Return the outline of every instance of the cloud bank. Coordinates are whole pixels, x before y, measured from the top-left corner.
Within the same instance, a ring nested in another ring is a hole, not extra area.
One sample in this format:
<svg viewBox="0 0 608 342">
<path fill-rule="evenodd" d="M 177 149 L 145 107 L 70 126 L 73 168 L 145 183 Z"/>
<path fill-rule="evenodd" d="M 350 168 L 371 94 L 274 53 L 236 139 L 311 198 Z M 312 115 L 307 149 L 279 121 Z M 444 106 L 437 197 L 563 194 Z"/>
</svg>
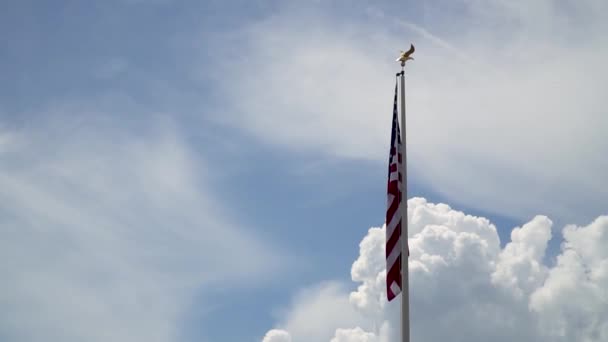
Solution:
<svg viewBox="0 0 608 342">
<path fill-rule="evenodd" d="M 608 216 L 601 216 L 586 226 L 567 225 L 562 232 L 564 241 L 554 265 L 550 266 L 544 261 L 547 244 L 552 234 L 552 221 L 544 216 L 537 216 L 522 226 L 512 230 L 511 241 L 502 248 L 494 225 L 485 218 L 471 216 L 455 210 L 444 204 L 432 204 L 421 198 L 409 199 L 410 237 L 410 288 L 412 341 L 578 341 L 599 342 L 608 340 L 608 253 L 605 248 L 608 241 Z M 357 290 L 334 292 L 328 297 L 326 292 L 334 286 L 323 285 L 316 296 L 308 294 L 308 300 L 296 302 L 279 321 L 275 330 L 271 331 L 264 341 L 388 342 L 398 336 L 399 304 L 385 302 L 384 228 L 371 228 L 360 244 L 360 255 L 351 268 L 352 280 L 358 284 Z M 334 330 L 328 333 L 326 327 L 319 328 L 319 324 L 336 319 L 330 312 L 316 309 L 328 304 L 348 300 L 351 306 L 339 310 L 345 315 L 357 318 L 349 324 L 334 325 Z M 295 326 L 305 326 L 309 329 L 290 330 Z M 315 339 L 310 339 L 310 334 L 316 333 Z"/>
</svg>

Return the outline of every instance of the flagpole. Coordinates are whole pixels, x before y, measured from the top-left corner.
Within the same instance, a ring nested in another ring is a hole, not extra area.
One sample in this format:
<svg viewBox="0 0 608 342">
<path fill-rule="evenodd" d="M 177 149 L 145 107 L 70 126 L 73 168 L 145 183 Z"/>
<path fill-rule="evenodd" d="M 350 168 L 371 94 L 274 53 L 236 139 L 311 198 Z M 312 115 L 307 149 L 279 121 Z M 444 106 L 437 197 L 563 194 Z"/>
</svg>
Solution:
<svg viewBox="0 0 608 342">
<path fill-rule="evenodd" d="M 409 309 L 409 290 L 408 233 L 407 192 L 407 153 L 406 132 L 405 99 L 405 85 L 404 68 L 405 62 L 402 62 L 401 83 L 401 123 L 402 145 L 403 149 L 402 153 L 403 163 L 402 162 L 403 186 L 401 208 L 402 225 L 401 254 L 402 259 L 401 264 L 401 280 L 402 285 L 401 308 L 402 342 L 410 342 Z"/>
<path fill-rule="evenodd" d="M 401 243 L 401 281 L 402 285 L 401 302 L 401 342 L 410 342 L 409 296 L 409 262 L 408 235 L 407 190 L 407 152 L 406 129 L 405 85 L 405 64 L 407 60 L 414 59 L 410 56 L 414 51 L 413 44 L 409 51 L 403 53 L 398 60 L 401 64 L 401 119 L 402 155 L 403 161 L 402 165 L 403 185 L 401 205 L 400 207 L 402 220 Z"/>
</svg>

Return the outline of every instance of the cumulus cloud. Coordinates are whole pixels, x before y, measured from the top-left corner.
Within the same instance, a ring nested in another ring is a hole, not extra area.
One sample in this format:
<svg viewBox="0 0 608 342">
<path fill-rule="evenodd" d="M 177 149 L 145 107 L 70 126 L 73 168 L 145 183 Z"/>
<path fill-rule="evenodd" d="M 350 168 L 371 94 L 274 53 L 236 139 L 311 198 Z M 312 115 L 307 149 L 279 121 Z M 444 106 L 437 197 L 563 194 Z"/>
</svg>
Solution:
<svg viewBox="0 0 608 342">
<path fill-rule="evenodd" d="M 291 338 L 289 333 L 286 331 L 278 329 L 274 329 L 267 332 L 262 341 L 265 342 L 291 342 Z"/>
<path fill-rule="evenodd" d="M 277 325 L 277 329 L 273 335 L 288 336 L 279 331 L 285 331 L 289 333 L 295 341 L 320 341 L 333 334 L 337 326 L 341 326 L 354 322 L 358 322 L 355 324 L 363 324 L 362 316 L 349 302 L 348 297 L 343 295 L 346 290 L 343 285 L 335 282 L 327 282 L 301 290 L 295 297 L 289 308 L 281 313 L 281 320 Z"/>
<path fill-rule="evenodd" d="M 36 119 L 17 122 L 3 118 L 0 176 L 0 252 L 2 279 L 0 286 L 0 337 L 8 341 L 173 341 L 183 328 L 177 320 L 189 311 L 194 297 L 199 298 L 203 307 L 206 289 L 219 281 L 226 290 L 245 280 L 253 281 L 278 265 L 271 246 L 258 240 L 223 213 L 224 209 L 212 200 L 206 179 L 208 168 L 204 159 L 190 148 L 177 127 L 165 116 L 149 115 L 139 122 L 133 113 L 130 121 L 86 106 L 66 105 L 45 112 Z"/>
<path fill-rule="evenodd" d="M 336 333 L 334 338 L 332 338 L 331 342 L 376 342 L 380 339 L 373 333 L 365 331 L 359 327 L 352 329 L 337 329 Z"/>
<path fill-rule="evenodd" d="M 412 340 L 493 341 L 579 341 L 599 342 L 608 339 L 608 254 L 604 247 L 608 241 L 608 216 L 601 216 L 587 226 L 568 226 L 563 229 L 563 244 L 554 266 L 544 263 L 546 247 L 552 233 L 552 221 L 544 216 L 537 216 L 527 223 L 512 230 L 511 240 L 502 248 L 494 225 L 485 218 L 471 216 L 455 210 L 444 204 L 432 204 L 421 198 L 408 200 L 408 215 L 410 219 L 410 288 Z M 336 325 L 333 332 L 318 336 L 314 341 L 389 341 L 399 334 L 399 302 L 386 303 L 384 255 L 384 228 L 371 228 L 360 244 L 360 255 L 352 265 L 351 278 L 360 285 L 353 292 L 343 290 L 331 298 L 346 298 L 363 318 L 359 323 Z M 309 340 L 287 329 L 295 342 Z M 302 324 L 319 313 L 299 317 Z"/>
<path fill-rule="evenodd" d="M 518 227 L 513 230 L 511 234 L 511 241 L 500 254 L 498 258 L 495 271 L 492 275 L 492 280 L 495 285 L 507 287 L 515 291 L 516 295 L 520 297 L 526 294 L 530 294 L 532 290 L 537 288 L 542 284 L 546 277 L 547 269 L 543 264 L 543 259 L 548 242 L 551 237 L 551 230 L 552 222 L 546 217 L 542 216 L 538 216 L 522 227 Z"/>
<path fill-rule="evenodd" d="M 232 102 L 232 123 L 262 140 L 287 148 L 313 151 L 346 158 L 384 161 L 390 117 L 395 54 L 411 41 L 417 44 L 416 59 L 408 69 L 408 137 L 412 174 L 453 202 L 505 214 L 521 219 L 543 212 L 559 220 L 588 220 L 602 211 L 600 204 L 608 201 L 605 152 L 608 148 L 604 136 L 608 123 L 605 113 L 608 104 L 602 88 L 608 78 L 606 32 L 606 2 L 593 0 L 575 1 L 478 1 L 460 0 L 446 8 L 445 2 L 427 1 L 408 10 L 409 22 L 393 14 L 394 8 L 380 2 L 370 6 L 372 15 L 362 18 L 351 3 L 332 2 L 329 9 L 318 3 L 318 7 L 289 5 L 270 16 L 218 38 L 214 46 L 217 52 L 218 89 L 231 98 L 236 91 L 240 100 Z M 328 14 L 336 7 L 358 19 Z M 244 72 L 236 66 L 247 65 L 248 78 L 237 77 Z M 225 55 L 241 56 L 242 60 L 225 61 Z M 581 202 L 590 204 L 584 208 L 571 209 Z"/>
<path fill-rule="evenodd" d="M 562 253 L 558 256 L 556 266 L 550 270 L 543 286 L 536 289 L 530 298 L 529 306 L 531 310 L 539 315 L 544 328 L 566 340 L 593 341 L 604 341 L 608 339 L 608 253 L 605 247 L 608 242 L 608 216 L 601 216 L 589 225 L 584 227 L 568 226 L 563 230 L 565 240 L 562 247 Z"/>
</svg>

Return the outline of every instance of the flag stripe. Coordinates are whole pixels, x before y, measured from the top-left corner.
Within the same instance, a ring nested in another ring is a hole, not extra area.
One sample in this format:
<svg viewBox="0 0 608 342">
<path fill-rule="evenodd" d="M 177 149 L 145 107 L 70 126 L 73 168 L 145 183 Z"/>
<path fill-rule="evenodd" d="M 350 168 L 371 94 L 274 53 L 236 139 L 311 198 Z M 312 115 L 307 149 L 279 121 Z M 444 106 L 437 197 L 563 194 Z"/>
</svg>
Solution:
<svg viewBox="0 0 608 342">
<path fill-rule="evenodd" d="M 387 260 L 387 264 L 389 264 L 393 265 L 400 256 L 401 254 L 400 248 L 394 248 L 390 253 L 386 255 Z M 396 233 L 395 236 L 397 237 L 395 241 L 395 245 L 400 245 L 401 241 L 400 237 L 400 233 Z"/>
<path fill-rule="evenodd" d="M 391 222 L 393 218 L 398 211 L 399 210 L 400 196 L 394 196 L 394 197 L 387 210 L 387 222 Z M 395 218 L 398 219 L 400 218 Z"/>
<path fill-rule="evenodd" d="M 401 268 L 401 258 L 398 258 L 396 261 L 388 271 L 387 274 L 387 294 L 389 301 L 395 298 L 401 291 L 401 278 L 400 274 Z"/>
<path fill-rule="evenodd" d="M 386 255 L 387 257 L 396 250 L 400 252 L 400 245 L 397 244 L 400 238 L 401 232 L 401 224 L 399 223 L 393 233 L 387 241 L 386 246 Z"/>
<path fill-rule="evenodd" d="M 389 239 L 393 234 L 393 233 L 398 225 L 400 224 L 401 217 L 400 216 L 400 212 L 396 212 L 399 216 L 398 217 L 394 217 L 390 222 L 386 224 L 386 235 Z"/>
</svg>

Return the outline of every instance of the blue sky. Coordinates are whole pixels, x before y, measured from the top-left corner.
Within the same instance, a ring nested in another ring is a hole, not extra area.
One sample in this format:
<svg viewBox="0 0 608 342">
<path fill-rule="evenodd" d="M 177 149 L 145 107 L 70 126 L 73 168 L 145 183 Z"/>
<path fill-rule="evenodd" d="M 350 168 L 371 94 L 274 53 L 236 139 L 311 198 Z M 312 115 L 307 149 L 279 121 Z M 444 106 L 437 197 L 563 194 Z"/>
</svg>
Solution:
<svg viewBox="0 0 608 342">
<path fill-rule="evenodd" d="M 608 78 L 605 6 L 601 1 L 378 1 L 221 1 L 117 0 L 109 1 L 5 1 L 0 6 L 0 199 L 1 268 L 9 281 L 0 287 L 0 339 L 8 341 L 35 341 L 43 336 L 60 341 L 259 341 L 269 329 L 297 326 L 293 307 L 312 292 L 340 294 L 357 288 L 348 269 L 363 253 L 358 247 L 370 227 L 382 227 L 386 200 L 385 180 L 396 55 L 412 41 L 418 49 L 408 71 L 409 195 L 490 220 L 495 226 L 506 259 L 512 228 L 531 222 L 553 234 L 544 253 L 531 253 L 549 270 L 563 254 L 561 230 L 566 224 L 587 225 L 607 211 L 608 193 L 605 132 L 608 124 L 603 86 Z M 554 226 L 531 220 L 537 215 L 548 215 Z"/>
</svg>

